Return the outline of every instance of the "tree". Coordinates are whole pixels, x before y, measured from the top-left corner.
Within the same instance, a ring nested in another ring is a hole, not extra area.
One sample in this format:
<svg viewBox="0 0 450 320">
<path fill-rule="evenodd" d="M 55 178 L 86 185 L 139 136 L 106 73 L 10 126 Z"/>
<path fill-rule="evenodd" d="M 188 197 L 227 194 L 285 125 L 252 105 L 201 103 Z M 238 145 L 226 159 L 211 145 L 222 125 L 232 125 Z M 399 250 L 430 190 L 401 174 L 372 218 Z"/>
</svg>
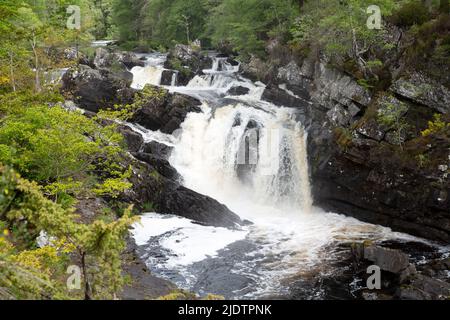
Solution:
<svg viewBox="0 0 450 320">
<path fill-rule="evenodd" d="M 115 298 L 124 282 L 122 275 L 120 254 L 125 247 L 124 237 L 128 231 L 129 226 L 137 220 L 131 217 L 131 208 L 127 209 L 121 218 L 109 223 L 98 220 L 89 225 L 77 222 L 72 209 L 65 209 L 43 196 L 40 187 L 35 183 L 22 179 L 19 175 L 9 168 L 0 166 L 0 217 L 0 221 L 6 221 L 9 226 L 26 221 L 34 227 L 36 231 L 44 231 L 50 236 L 63 242 L 68 249 L 64 254 L 75 254 L 83 272 L 84 286 L 84 299 L 91 299 L 95 298 L 106 299 Z M 35 281 L 41 284 L 35 289 L 45 288 L 52 287 L 51 283 L 55 283 L 56 279 L 44 278 L 49 284 L 42 282 L 36 277 Z M 3 266 L 0 246 L 0 271 Z M 31 272 L 35 271 L 32 267 Z"/>
<path fill-rule="evenodd" d="M 30 8 L 24 7 L 18 8 L 18 14 L 16 20 L 16 25 L 19 33 L 28 41 L 31 48 L 34 59 L 35 75 L 35 88 L 36 92 L 41 92 L 40 69 L 40 63 L 38 51 L 39 40 L 42 35 L 45 31 L 45 26 L 38 17 L 36 13 Z"/>
<path fill-rule="evenodd" d="M 134 27 L 133 22 L 138 14 L 138 12 L 133 12 L 133 2 L 130 0 L 114 0 L 112 4 L 112 14 L 114 23 L 118 28 L 119 35 L 119 39 L 127 41 L 137 40 L 136 31 Z"/>
<path fill-rule="evenodd" d="M 207 35 L 211 37 L 213 44 L 218 45 L 222 42 L 230 42 L 234 49 L 246 55 L 253 53 L 262 53 L 264 49 L 264 43 L 270 36 L 275 37 L 282 36 L 289 28 L 294 18 L 298 12 L 293 2 L 282 0 L 250 0 L 246 1 L 236 0 L 223 0 L 216 6 L 211 9 L 207 27 Z"/>
<path fill-rule="evenodd" d="M 15 69 L 14 58 L 15 47 L 14 43 L 15 43 L 13 35 L 14 33 L 14 26 L 11 22 L 12 18 L 17 15 L 17 10 L 18 8 L 15 2 L 7 0 L 8 1 L 3 1 L 0 5 L 0 40 L 2 44 L 0 48 L 0 57 L 3 60 L 7 60 L 7 64 L 9 65 L 9 80 L 13 91 L 16 91 Z"/>
</svg>

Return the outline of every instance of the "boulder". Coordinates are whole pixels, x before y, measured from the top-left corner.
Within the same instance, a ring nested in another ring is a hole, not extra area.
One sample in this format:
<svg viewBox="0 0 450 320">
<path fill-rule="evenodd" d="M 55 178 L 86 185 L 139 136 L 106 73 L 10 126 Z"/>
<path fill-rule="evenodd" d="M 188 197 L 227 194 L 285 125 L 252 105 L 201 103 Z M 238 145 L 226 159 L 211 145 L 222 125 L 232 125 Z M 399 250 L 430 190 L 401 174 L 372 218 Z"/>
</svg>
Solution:
<svg viewBox="0 0 450 320">
<path fill-rule="evenodd" d="M 95 57 L 93 63 L 96 69 L 113 69 L 125 71 L 129 70 L 136 66 L 145 67 L 145 62 L 140 60 L 134 53 L 128 52 L 123 52 L 111 51 L 100 46 L 96 51 Z"/>
<path fill-rule="evenodd" d="M 97 70 L 85 65 L 69 69 L 64 75 L 62 79 L 63 82 L 61 90 L 64 95 L 69 99 L 73 100 L 79 107 L 92 112 L 97 112 L 102 109 L 110 108 L 117 104 L 124 104 L 131 103 L 130 99 L 134 94 L 134 90 L 129 88 L 130 83 L 130 77 L 123 74 L 118 76 L 106 70 Z"/>
<path fill-rule="evenodd" d="M 157 172 L 168 179 L 176 181 L 176 180 L 180 179 L 180 176 L 176 170 L 170 164 L 167 160 L 154 154 L 147 153 L 141 152 L 135 152 L 131 154 L 139 160 L 149 164 L 158 171 Z"/>
<path fill-rule="evenodd" d="M 201 112 L 200 108 L 201 102 L 194 98 L 178 93 L 173 94 L 164 89 L 154 87 L 154 89 L 160 91 L 161 95 L 157 97 L 152 96 L 147 98 L 140 109 L 135 112 L 131 120 L 143 126 L 148 129 L 155 131 L 159 130 L 164 133 L 171 133 L 180 128 L 181 123 L 183 123 L 188 113 L 193 112 Z"/>
<path fill-rule="evenodd" d="M 240 66 L 240 71 L 243 76 L 253 81 L 262 81 L 267 83 L 271 82 L 273 70 L 272 66 L 270 66 L 268 62 L 264 61 L 257 57 L 252 55 L 248 63 L 242 63 Z"/>
<path fill-rule="evenodd" d="M 418 274 L 411 281 L 409 285 L 402 286 L 397 289 L 396 294 L 396 298 L 403 300 L 447 300 L 450 295 L 450 284 L 446 282 L 426 276 Z"/>
<path fill-rule="evenodd" d="M 380 267 L 380 269 L 392 273 L 399 274 L 403 271 L 409 267 L 409 259 L 408 255 L 404 253 L 399 250 L 390 249 L 372 245 L 364 248 L 364 258 L 372 262 L 376 265 Z"/>
<path fill-rule="evenodd" d="M 108 50 L 100 47 L 96 50 L 94 59 L 93 63 L 96 69 L 103 69 L 110 68 L 112 65 L 114 61 L 112 56 Z"/>
<path fill-rule="evenodd" d="M 227 93 L 228 95 L 235 96 L 245 95 L 249 93 L 250 89 L 242 86 L 235 86 L 231 88 L 230 88 Z"/>
<path fill-rule="evenodd" d="M 130 70 L 135 67 L 137 66 L 144 67 L 146 63 L 133 53 L 129 52 L 122 52 L 119 54 L 115 54 L 118 58 L 119 62 L 126 66 L 127 69 Z"/>
</svg>

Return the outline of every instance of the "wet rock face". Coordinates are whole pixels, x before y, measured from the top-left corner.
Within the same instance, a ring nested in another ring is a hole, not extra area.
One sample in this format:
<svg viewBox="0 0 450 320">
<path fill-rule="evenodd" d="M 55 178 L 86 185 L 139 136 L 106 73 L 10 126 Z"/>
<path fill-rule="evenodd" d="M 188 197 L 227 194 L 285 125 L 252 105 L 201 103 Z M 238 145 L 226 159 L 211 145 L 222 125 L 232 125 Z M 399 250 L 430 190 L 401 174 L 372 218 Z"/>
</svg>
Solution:
<svg viewBox="0 0 450 320">
<path fill-rule="evenodd" d="M 377 113 L 358 122 L 352 130 L 349 125 L 333 122 L 329 126 L 332 133 L 327 135 L 325 130 L 309 131 L 309 152 L 314 200 L 316 204 L 330 210 L 352 216 L 364 221 L 379 224 L 422 237 L 444 242 L 450 242 L 450 203 L 447 196 L 450 185 L 447 169 L 439 173 L 439 164 L 448 163 L 450 138 L 445 134 L 436 136 L 422 137 L 420 131 L 426 128 L 426 119 L 432 119 L 432 111 L 427 113 L 424 107 L 409 104 L 406 113 L 398 116 L 405 123 L 407 128 L 400 132 L 395 128 L 382 123 L 377 118 Z M 385 107 L 384 98 L 374 101 L 373 107 L 377 112 Z M 319 127 L 320 123 L 313 121 L 312 129 Z M 388 101 L 396 108 L 396 99 Z M 420 162 L 424 157 L 431 162 Z"/>
<path fill-rule="evenodd" d="M 150 141 L 152 142 L 145 143 L 142 149 L 142 152 L 156 155 L 164 159 L 168 159 L 173 149 L 173 148 L 164 144 L 156 142 L 157 141 Z"/>
<path fill-rule="evenodd" d="M 199 112 L 202 110 L 198 107 L 202 104 L 197 99 L 177 93 L 173 94 L 164 89 L 155 88 L 155 90 L 161 90 L 163 97 L 161 98 L 157 98 L 149 97 L 140 109 L 135 112 L 131 120 L 131 121 L 139 124 L 148 129 L 155 131 L 160 130 L 161 132 L 170 134 L 179 129 L 181 124 L 185 119 L 188 113 L 193 112 Z"/>
<path fill-rule="evenodd" d="M 450 226 L 449 211 L 450 203 L 445 197 L 441 198 L 437 195 L 443 190 L 448 190 L 450 186 L 448 181 L 440 186 L 434 183 L 440 178 L 426 175 L 427 173 L 400 167 L 400 161 L 394 153 L 377 154 L 373 149 L 378 149 L 378 143 L 373 141 L 374 145 L 363 145 L 349 149 L 346 153 L 337 151 L 319 168 L 314 168 L 313 179 L 313 192 L 316 203 L 329 210 L 346 214 L 365 221 L 390 227 L 394 229 L 430 239 L 446 242 L 450 242 Z M 369 152 L 373 152 L 372 158 Z"/>
<path fill-rule="evenodd" d="M 124 286 L 122 290 L 119 294 L 119 298 L 123 300 L 135 300 L 156 299 L 162 296 L 167 295 L 177 289 L 175 285 L 168 281 L 152 275 L 145 263 L 140 257 L 139 250 L 134 241 L 131 237 L 127 237 L 126 242 L 127 244 L 126 248 L 122 254 L 123 268 L 124 273 L 132 278 L 132 282 Z"/>
<path fill-rule="evenodd" d="M 269 85 L 264 91 L 262 98 L 264 100 L 272 103 L 278 106 L 294 108 L 299 109 L 304 109 L 308 108 L 308 102 L 305 100 L 292 94 L 281 88 L 274 85 Z"/>
<path fill-rule="evenodd" d="M 400 273 L 408 268 L 409 264 L 409 259 L 408 255 L 398 250 L 396 250 L 374 246 L 369 246 L 364 249 L 364 259 L 368 260 L 372 262 L 383 270 L 393 273 Z"/>
<path fill-rule="evenodd" d="M 421 132 L 428 127 L 428 121 L 433 120 L 433 114 L 447 110 L 448 91 L 440 85 L 417 75 L 395 81 L 389 90 L 374 96 L 354 79 L 340 71 L 328 67 L 308 57 L 301 66 L 291 60 L 278 69 L 263 95 L 263 99 L 278 105 L 291 107 L 299 109 L 298 119 L 308 130 L 308 156 L 311 173 L 312 191 L 315 204 L 329 210 L 356 217 L 361 220 L 390 227 L 396 230 L 435 240 L 450 242 L 450 185 L 448 168 L 450 139 L 447 133 L 423 138 Z M 423 88 L 413 92 L 406 80 L 414 84 L 414 88 Z"/>
<path fill-rule="evenodd" d="M 170 70 L 165 70 L 162 72 L 161 81 L 161 85 L 166 86 L 177 85 L 178 75 L 179 72 L 178 71 Z M 175 83 L 173 83 L 173 80 L 175 80 Z"/>
</svg>

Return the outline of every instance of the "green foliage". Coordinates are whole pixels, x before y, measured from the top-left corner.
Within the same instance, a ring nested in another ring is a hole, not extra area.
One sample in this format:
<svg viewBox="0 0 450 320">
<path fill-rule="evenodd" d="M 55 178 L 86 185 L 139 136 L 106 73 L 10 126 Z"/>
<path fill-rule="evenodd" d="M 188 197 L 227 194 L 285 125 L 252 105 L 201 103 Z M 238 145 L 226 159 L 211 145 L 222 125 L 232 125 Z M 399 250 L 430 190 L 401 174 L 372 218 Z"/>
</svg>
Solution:
<svg viewBox="0 0 450 320">
<path fill-rule="evenodd" d="M 182 75 L 185 77 L 189 77 L 192 73 L 192 70 L 183 66 L 182 62 L 177 58 L 171 58 L 170 61 L 170 63 L 173 69 L 178 71 Z"/>
<path fill-rule="evenodd" d="M 120 39 L 124 41 L 130 41 L 141 44 L 150 44 L 155 48 L 161 45 L 168 47 L 175 42 L 182 43 L 186 43 L 202 37 L 205 20 L 208 15 L 207 13 L 209 1 L 205 0 L 161 0 L 145 1 L 113 0 L 113 15 Z"/>
<path fill-rule="evenodd" d="M 130 104 L 132 105 L 126 104 L 128 105 L 114 105 L 114 107 L 105 110 L 105 109 L 100 110 L 97 114 L 97 118 L 98 117 L 102 119 L 113 119 L 117 120 L 126 121 L 132 118 L 133 114 L 137 111 L 135 104 Z"/>
<path fill-rule="evenodd" d="M 0 124 L 0 161 L 12 166 L 27 178 L 38 181 L 45 186 L 47 194 L 58 197 L 65 193 L 75 195 L 94 186 L 93 173 L 104 180 L 96 190 L 102 194 L 112 193 L 112 196 L 117 196 L 117 192 L 127 187 L 129 183 L 125 182 L 127 170 L 116 166 L 114 162 L 124 155 L 121 145 L 124 138 L 116 130 L 116 125 L 103 127 L 97 123 L 77 112 L 69 112 L 56 105 L 52 107 L 40 104 L 28 105 L 23 99 L 4 101 L 6 116 Z"/>
<path fill-rule="evenodd" d="M 420 154 L 416 156 L 416 159 L 419 166 L 421 168 L 427 167 L 430 162 L 430 160 L 428 156 L 424 154 Z"/>
<path fill-rule="evenodd" d="M 288 31 L 297 11 L 297 7 L 294 2 L 282 0 L 249 0 L 245 1 L 239 0 L 223 0 L 215 7 L 210 11 L 210 18 L 207 25 L 207 31 L 214 45 L 220 45 L 223 43 L 230 43 L 233 49 L 245 55 L 252 53 L 262 53 L 264 49 L 264 42 L 270 36 L 283 38 Z"/>
<path fill-rule="evenodd" d="M 414 26 L 407 32 L 413 40 L 414 38 L 414 44 L 408 47 L 405 55 L 407 59 L 408 65 L 420 70 L 425 73 L 442 82 L 448 86 L 450 83 L 448 76 L 450 68 L 450 20 L 449 15 L 441 15 L 434 19 L 426 22 L 419 26 Z"/>
<path fill-rule="evenodd" d="M 32 0 L 24 1 L 15 1 L 5 0 L 0 5 L 0 43 L 0 91 L 14 91 L 32 88 L 39 92 L 45 84 L 44 77 L 44 72 L 55 67 L 65 67 L 76 62 L 66 60 L 63 53 L 55 54 L 61 48 L 73 47 L 77 44 L 89 42 L 92 38 L 91 33 L 95 24 L 95 16 L 91 9 L 94 4 L 92 0 L 79 0 L 37 1 Z M 80 7 L 82 14 L 80 30 L 71 30 L 67 28 L 66 23 L 69 16 L 66 11 L 69 5 L 76 5 Z"/>
<path fill-rule="evenodd" d="M 175 290 L 167 295 L 159 297 L 158 300 L 197 300 L 197 296 L 194 294 L 184 290 Z"/>
<path fill-rule="evenodd" d="M 100 196 L 109 196 L 113 198 L 116 198 L 126 190 L 130 189 L 133 185 L 126 179 L 131 178 L 132 170 L 130 166 L 129 170 L 121 174 L 117 177 L 111 178 L 106 179 L 103 183 L 97 185 L 93 191 Z"/>
<path fill-rule="evenodd" d="M 318 1 L 307 1 L 304 6 L 302 13 L 290 30 L 293 37 L 292 43 L 299 43 L 305 45 L 309 43 L 314 43 L 325 49 L 327 54 L 333 58 L 344 57 L 348 55 L 356 60 L 361 53 L 367 51 L 372 45 L 384 45 L 383 30 L 372 30 L 367 27 L 366 23 L 369 16 L 365 10 L 371 5 L 378 5 L 382 12 L 383 17 L 391 15 L 393 10 L 397 5 L 396 1 L 390 0 L 351 0 L 347 1 L 331 0 L 320 0 Z"/>
<path fill-rule="evenodd" d="M 372 89 L 373 87 L 374 86 L 370 84 L 368 80 L 364 79 L 358 79 L 357 83 L 364 88 L 368 90 Z"/>
<path fill-rule="evenodd" d="M 0 167 L 0 220 L 6 221 L 9 227 L 16 223 L 25 221 L 37 230 L 45 230 L 48 236 L 58 240 L 59 245 L 37 249 L 33 251 L 25 250 L 12 257 L 12 252 L 0 253 L 6 255 L 6 259 L 15 262 L 33 272 L 39 271 L 40 275 L 36 282 L 49 281 L 55 283 L 58 279 L 54 279 L 57 270 L 61 270 L 60 255 L 75 254 L 83 271 L 85 286 L 85 296 L 91 298 L 109 299 L 114 297 L 124 283 L 122 275 L 120 254 L 125 247 L 124 237 L 130 225 L 135 222 L 137 218 L 131 218 L 131 207 L 127 210 L 121 218 L 109 223 L 101 220 L 96 220 L 88 225 L 78 222 L 72 209 L 65 209 L 44 196 L 36 183 L 25 180 L 12 170 L 4 167 Z M 15 285 L 20 292 L 24 289 L 20 283 Z M 39 298 L 39 292 L 35 292 L 35 298 Z M 0 256 L 0 272 L 2 267 L 2 261 Z M 49 298 L 54 298 L 53 294 L 57 293 L 50 293 Z M 21 293 L 16 295 L 22 297 Z"/>
<path fill-rule="evenodd" d="M 212 294 L 208 294 L 204 297 L 201 298 L 196 295 L 193 293 L 183 290 L 175 290 L 167 295 L 159 297 L 158 300 L 222 300 L 226 299 L 223 296 L 219 295 Z"/>
<path fill-rule="evenodd" d="M 422 1 L 418 0 L 414 1 L 406 2 L 396 11 L 395 11 L 392 17 L 392 21 L 397 25 L 403 27 L 409 27 L 413 25 L 420 25 L 429 20 L 430 18 L 430 14 L 429 10 Z"/>
<path fill-rule="evenodd" d="M 157 105 L 161 104 L 167 96 L 167 90 L 166 90 L 162 88 L 150 85 L 146 85 L 142 90 L 142 91 L 137 94 L 135 98 L 135 103 L 134 101 L 135 108 L 140 108 L 147 104 Z"/>
<path fill-rule="evenodd" d="M 131 42 L 135 45 L 150 45 L 155 48 L 161 46 L 170 47 L 177 43 L 183 43 L 188 44 L 197 39 L 201 40 L 203 46 L 213 45 L 230 44 L 232 48 L 244 54 L 262 52 L 265 40 L 270 36 L 275 37 L 284 37 L 296 13 L 298 7 L 295 2 L 283 0 L 222 0 L 218 1 L 198 0 L 158 0 L 148 1 L 113 0 L 113 15 L 118 31 L 120 40 Z"/>
<path fill-rule="evenodd" d="M 334 130 L 335 139 L 340 148 L 345 151 L 351 146 L 353 142 L 353 138 L 351 130 L 347 128 L 340 127 L 336 127 Z"/>
<path fill-rule="evenodd" d="M 450 129 L 450 122 L 445 122 L 447 121 L 442 120 L 442 115 L 440 114 L 435 114 L 433 118 L 433 120 L 428 122 L 428 128 L 421 132 L 422 136 L 427 136 L 441 132 L 447 130 L 445 129 Z"/>
<path fill-rule="evenodd" d="M 405 114 L 408 110 L 408 106 L 404 103 L 400 102 L 396 104 L 389 102 L 383 102 L 381 107 L 378 111 L 378 121 L 385 126 L 390 129 L 394 130 L 396 133 L 396 143 L 402 146 L 403 140 L 403 135 L 408 128 L 408 124 L 404 117 Z"/>
</svg>

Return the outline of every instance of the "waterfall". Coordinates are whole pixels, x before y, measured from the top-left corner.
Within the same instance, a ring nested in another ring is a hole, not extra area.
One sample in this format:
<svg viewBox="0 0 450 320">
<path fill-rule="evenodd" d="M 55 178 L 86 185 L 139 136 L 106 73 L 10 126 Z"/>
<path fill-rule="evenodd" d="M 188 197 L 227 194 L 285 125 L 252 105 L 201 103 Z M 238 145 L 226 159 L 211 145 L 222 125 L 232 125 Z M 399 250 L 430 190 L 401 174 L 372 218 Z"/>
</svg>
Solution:
<svg viewBox="0 0 450 320">
<path fill-rule="evenodd" d="M 214 58 L 212 69 L 204 70 L 204 75 L 195 77 L 182 92 L 186 94 L 195 92 L 197 97 L 203 98 L 200 90 L 219 92 L 226 96 L 226 91 L 232 86 L 244 86 L 250 88 L 250 94 L 243 96 L 234 97 L 234 102 L 215 109 L 211 108 L 206 99 L 202 107 L 202 113 L 189 114 L 182 126 L 182 133 L 169 161 L 183 175 L 186 186 L 222 201 L 226 204 L 232 199 L 241 198 L 266 205 L 277 207 L 284 207 L 303 212 L 311 211 L 312 202 L 309 181 L 306 148 L 306 133 L 301 124 L 295 120 L 295 109 L 281 108 L 261 100 L 262 88 L 237 75 L 239 65 L 233 66 L 224 58 Z"/>
<path fill-rule="evenodd" d="M 171 84 L 172 88 L 173 87 L 177 85 L 178 71 L 176 71 L 172 73 Z"/>
<path fill-rule="evenodd" d="M 135 89 L 142 89 L 147 84 L 156 85 L 160 85 L 163 71 L 163 65 L 167 56 L 155 52 L 155 54 L 142 55 L 146 59 L 144 67 L 137 66 L 132 68 L 130 71 L 133 75 L 133 81 L 131 87 Z"/>
<path fill-rule="evenodd" d="M 211 197 L 224 204 L 241 217 L 254 223 L 237 230 L 201 226 L 183 218 L 151 213 L 146 214 L 132 232 L 143 253 L 142 257 L 154 273 L 175 282 L 179 287 L 202 294 L 211 293 L 223 294 L 228 298 L 259 298 L 286 294 L 289 289 L 286 283 L 313 274 L 333 273 L 331 262 L 339 260 L 339 243 L 369 239 L 376 240 L 402 237 L 386 228 L 363 223 L 351 218 L 323 211 L 312 206 L 307 155 L 307 133 L 298 121 L 295 109 L 278 107 L 261 99 L 265 85 L 259 82 L 255 83 L 238 75 L 239 65 L 233 65 L 225 58 L 214 58 L 212 68 L 203 71 L 203 75 L 194 77 L 186 87 L 168 86 L 169 91 L 190 95 L 200 100 L 202 112 L 188 114 L 179 131 L 172 135 L 152 132 L 136 125 L 129 125 L 137 132 L 141 133 L 146 141 L 154 140 L 174 147 L 168 162 L 181 174 L 183 185 L 193 190 Z M 237 86 L 249 89 L 247 94 L 238 96 L 228 94 L 229 89 Z M 148 79 L 141 79 L 139 73 L 135 73 L 135 84 L 141 84 L 151 80 L 156 71 Z M 310 298 L 317 298 L 321 290 L 314 288 L 310 293 Z"/>
<path fill-rule="evenodd" d="M 204 104 L 202 114 L 190 114 L 182 126 L 182 134 L 169 161 L 181 172 L 187 186 L 224 201 L 238 197 L 267 205 L 287 207 L 309 213 L 312 205 L 309 182 L 306 151 L 306 134 L 300 124 L 294 122 L 294 113 L 286 109 L 279 109 L 272 113 L 250 108 L 240 103 L 219 108 L 214 113 Z"/>
<path fill-rule="evenodd" d="M 237 73 L 239 70 L 239 65 L 234 66 L 229 63 L 226 58 L 214 58 L 212 68 L 203 70 L 204 75 L 201 76 L 197 75 L 188 83 L 187 87 L 192 89 L 215 90 L 219 92 L 224 93 L 234 85 L 239 84 Z"/>
</svg>

